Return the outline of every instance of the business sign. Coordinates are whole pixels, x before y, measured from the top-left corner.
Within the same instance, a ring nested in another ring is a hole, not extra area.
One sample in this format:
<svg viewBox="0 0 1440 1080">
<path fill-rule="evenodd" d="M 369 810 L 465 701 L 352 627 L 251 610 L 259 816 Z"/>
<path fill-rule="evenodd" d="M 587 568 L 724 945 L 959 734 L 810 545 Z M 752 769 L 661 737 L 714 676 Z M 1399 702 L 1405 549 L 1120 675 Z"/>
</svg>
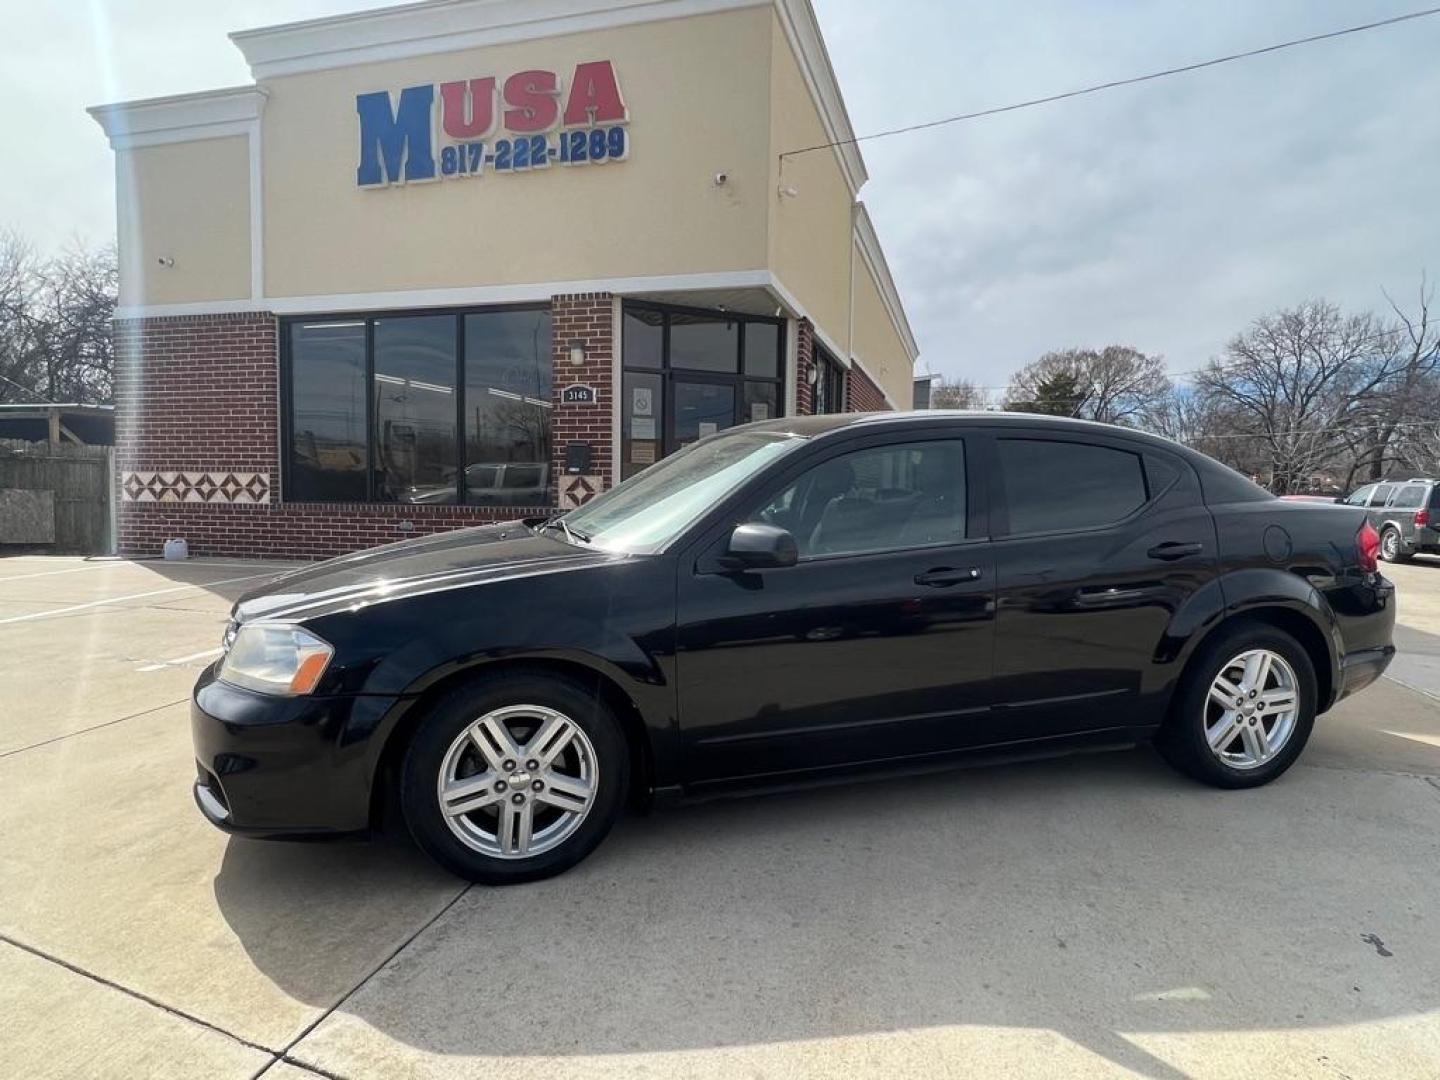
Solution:
<svg viewBox="0 0 1440 1080">
<path fill-rule="evenodd" d="M 488 168 L 500 172 L 530 171 L 556 164 L 568 166 L 599 164 L 626 159 L 629 152 L 628 114 L 610 60 L 578 63 L 566 91 L 555 72 L 533 69 L 512 74 L 501 83 L 493 76 L 403 88 L 397 97 L 386 89 L 356 96 L 360 140 L 357 184 L 365 188 L 433 180 L 481 176 Z"/>
</svg>

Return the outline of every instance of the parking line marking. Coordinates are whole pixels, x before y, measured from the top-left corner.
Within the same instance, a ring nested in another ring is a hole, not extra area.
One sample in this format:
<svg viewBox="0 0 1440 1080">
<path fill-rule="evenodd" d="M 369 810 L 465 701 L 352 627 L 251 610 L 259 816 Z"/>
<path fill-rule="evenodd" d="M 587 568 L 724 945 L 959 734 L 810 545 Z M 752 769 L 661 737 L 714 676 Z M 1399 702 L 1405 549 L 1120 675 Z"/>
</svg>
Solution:
<svg viewBox="0 0 1440 1080">
<path fill-rule="evenodd" d="M 46 611 L 0 619 L 0 625 L 31 621 L 69 614 L 127 601 L 147 598 L 255 579 L 275 576 L 270 573 L 260 573 L 208 582 L 179 586 L 99 600 Z"/>
<path fill-rule="evenodd" d="M 223 650 L 217 646 L 184 656 L 142 666 L 136 669 L 139 672 L 149 672 L 163 669 L 167 667 L 182 665 L 191 661 L 219 654 Z"/>
</svg>

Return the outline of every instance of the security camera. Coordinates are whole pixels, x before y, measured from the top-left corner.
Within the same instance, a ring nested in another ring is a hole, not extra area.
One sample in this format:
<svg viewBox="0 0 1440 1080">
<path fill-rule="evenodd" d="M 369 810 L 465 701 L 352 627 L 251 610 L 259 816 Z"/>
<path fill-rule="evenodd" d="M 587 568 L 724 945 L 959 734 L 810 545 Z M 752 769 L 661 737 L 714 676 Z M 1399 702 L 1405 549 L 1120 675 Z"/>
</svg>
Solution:
<svg viewBox="0 0 1440 1080">
<path fill-rule="evenodd" d="M 728 182 L 728 173 L 721 171 L 714 174 L 714 184 L 718 187 L 726 185 Z"/>
</svg>

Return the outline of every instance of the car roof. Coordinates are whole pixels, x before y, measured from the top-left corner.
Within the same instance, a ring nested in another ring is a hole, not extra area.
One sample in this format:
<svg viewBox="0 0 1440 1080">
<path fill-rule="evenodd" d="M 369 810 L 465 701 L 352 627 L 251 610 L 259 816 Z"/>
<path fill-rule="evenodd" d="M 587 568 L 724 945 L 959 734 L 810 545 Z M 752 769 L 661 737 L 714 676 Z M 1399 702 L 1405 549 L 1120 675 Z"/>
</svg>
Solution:
<svg viewBox="0 0 1440 1080">
<path fill-rule="evenodd" d="M 1165 438 L 1124 426 L 1093 421 L 1031 413 L 982 410 L 914 410 L 828 414 L 776 418 L 744 425 L 750 430 L 767 430 L 808 437 L 814 437 L 841 430 L 860 427 L 886 427 L 950 422 L 960 426 L 1024 426 L 1066 432 L 1121 436 L 1139 439 L 1172 449 L 1185 450 L 1183 446 Z"/>
</svg>

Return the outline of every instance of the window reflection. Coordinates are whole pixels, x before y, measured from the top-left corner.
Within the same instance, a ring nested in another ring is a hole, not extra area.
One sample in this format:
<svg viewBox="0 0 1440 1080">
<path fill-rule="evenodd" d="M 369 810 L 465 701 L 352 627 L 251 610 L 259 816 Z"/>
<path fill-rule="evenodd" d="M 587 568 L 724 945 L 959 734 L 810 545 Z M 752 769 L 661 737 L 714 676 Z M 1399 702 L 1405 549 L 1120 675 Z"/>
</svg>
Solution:
<svg viewBox="0 0 1440 1080">
<path fill-rule="evenodd" d="M 290 496 L 298 501 L 365 501 L 367 472 L 365 323 L 361 321 L 293 324 L 290 328 L 291 381 Z"/>
<path fill-rule="evenodd" d="M 381 500 L 420 503 L 452 503 L 456 494 L 456 413 L 455 378 L 456 364 L 455 317 L 446 315 L 379 319 L 374 324 L 374 370 L 376 470 L 376 497 Z"/>
<path fill-rule="evenodd" d="M 465 501 L 472 505 L 540 507 L 549 503 L 551 449 L 552 327 L 549 310 L 481 312 L 465 316 Z"/>
</svg>

